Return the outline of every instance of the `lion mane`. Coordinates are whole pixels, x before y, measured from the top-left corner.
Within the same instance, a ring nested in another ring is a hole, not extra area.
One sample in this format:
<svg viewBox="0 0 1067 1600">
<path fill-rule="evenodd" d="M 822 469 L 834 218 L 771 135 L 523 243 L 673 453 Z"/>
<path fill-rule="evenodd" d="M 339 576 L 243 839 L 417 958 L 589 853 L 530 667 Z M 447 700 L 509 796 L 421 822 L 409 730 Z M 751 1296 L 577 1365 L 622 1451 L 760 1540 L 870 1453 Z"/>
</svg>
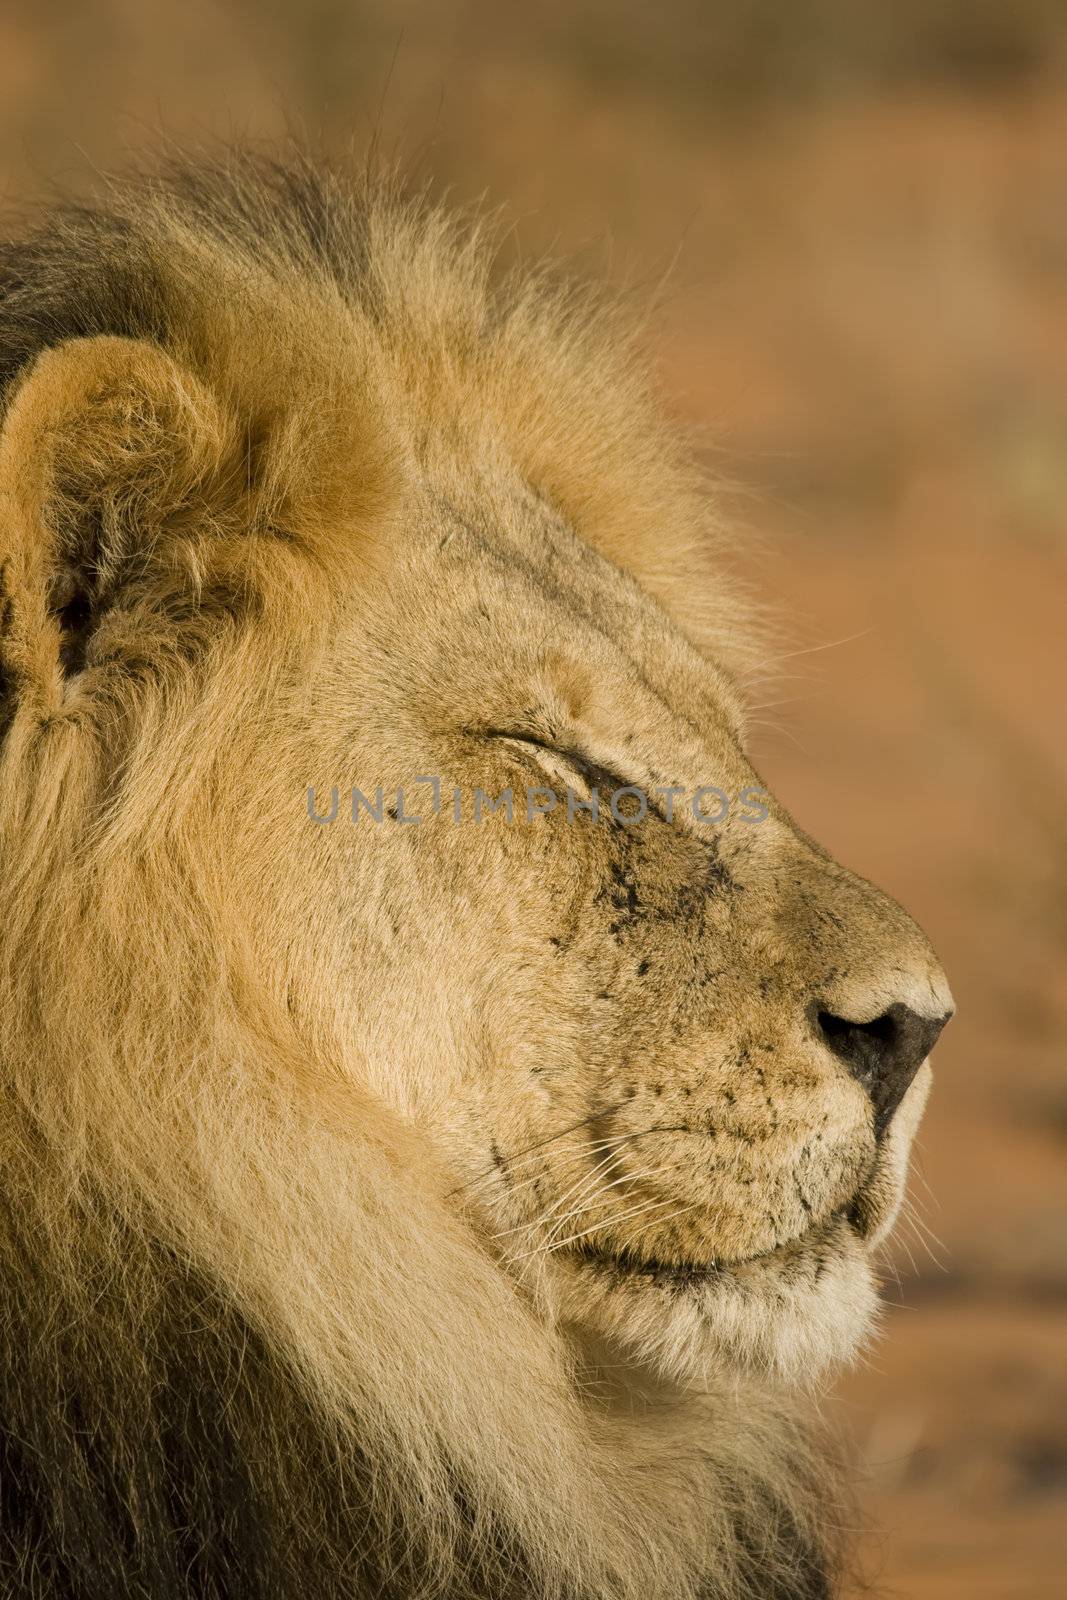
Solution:
<svg viewBox="0 0 1067 1600">
<path fill-rule="evenodd" d="M 342 1600 L 814 1600 L 833 1591 L 839 1514 L 827 1444 L 768 1377 L 712 1374 L 699 1391 L 636 1379 L 620 1400 L 511 1278 L 449 1197 L 453 1179 L 422 1136 L 335 1060 L 325 988 L 289 989 L 289 958 L 260 939 L 258 868 L 288 848 L 281 790 L 234 799 L 246 733 L 330 616 L 330 596 L 357 571 L 373 585 L 404 503 L 407 444 L 421 429 L 515 461 L 596 547 L 670 604 L 692 638 L 744 671 L 764 648 L 756 616 L 725 578 L 685 450 L 649 395 L 618 314 L 534 271 L 498 280 L 484 232 L 380 181 L 321 175 L 308 161 L 233 155 L 114 184 L 95 205 L 60 205 L 0 253 L 0 559 L 0 806 L 5 911 L 0 986 L 0 1589 L 23 1600 Z M 717 571 L 713 611 L 701 596 L 700 568 Z M 302 729 L 278 721 L 279 744 L 298 749 Z"/>
</svg>

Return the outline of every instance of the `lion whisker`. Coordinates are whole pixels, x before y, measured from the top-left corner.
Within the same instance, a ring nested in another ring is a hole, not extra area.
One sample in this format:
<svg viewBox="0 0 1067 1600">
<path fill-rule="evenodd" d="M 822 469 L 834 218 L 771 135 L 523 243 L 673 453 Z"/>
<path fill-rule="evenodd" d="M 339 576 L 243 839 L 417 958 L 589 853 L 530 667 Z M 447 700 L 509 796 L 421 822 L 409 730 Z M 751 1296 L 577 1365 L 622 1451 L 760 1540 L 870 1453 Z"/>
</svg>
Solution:
<svg viewBox="0 0 1067 1600">
<path fill-rule="evenodd" d="M 507 1235 L 544 1224 L 577 1191 L 583 1193 L 594 1183 L 601 1170 L 611 1158 L 611 1155 L 605 1157 L 593 1168 L 592 1173 L 585 1172 L 549 1206 L 547 1210 L 531 1220 L 522 1223 L 493 1235 L 494 1238 L 506 1237 Z"/>
<path fill-rule="evenodd" d="M 583 1118 L 513 1153 L 506 1158 L 510 1167 L 526 1157 L 543 1149 L 557 1140 L 603 1117 L 610 1116 L 625 1103 L 622 1098 L 613 1104 L 599 1108 Z M 448 1198 L 494 1174 L 497 1169 L 495 1163 L 473 1179 L 467 1181 L 449 1192 Z"/>
<path fill-rule="evenodd" d="M 609 1226 L 614 1226 L 635 1216 L 645 1214 L 653 1210 L 661 1210 L 676 1204 L 674 1200 L 667 1199 L 660 1201 L 646 1202 L 605 1220 L 566 1238 L 542 1245 L 524 1254 L 531 1255 L 554 1253 Z M 511 1259 L 516 1260 L 525 1259 L 525 1255 Z"/>
<path fill-rule="evenodd" d="M 562 1217 L 557 1219 L 550 1231 L 548 1243 L 552 1243 L 566 1226 L 594 1209 L 610 1191 L 626 1184 L 635 1184 L 647 1181 L 661 1175 L 670 1168 L 662 1166 L 633 1174 L 622 1174 L 610 1183 L 600 1187 L 595 1195 L 583 1204 L 574 1206 Z"/>
<path fill-rule="evenodd" d="M 918 1276 L 918 1268 L 913 1254 L 905 1237 L 898 1237 L 899 1246 L 904 1252 L 907 1257 L 913 1276 Z"/>
<path fill-rule="evenodd" d="M 510 1176 L 503 1178 L 499 1166 L 495 1166 L 464 1186 L 472 1195 L 489 1186 L 495 1178 L 501 1177 L 511 1193 L 517 1192 L 535 1182 L 544 1175 L 541 1167 L 529 1176 L 514 1181 Z M 595 1147 L 588 1144 L 561 1147 L 564 1160 L 585 1159 Z M 541 1152 L 537 1151 L 517 1161 L 508 1160 L 507 1165 L 509 1173 L 529 1166 L 541 1160 Z M 458 1194 L 460 1190 L 452 1190 L 450 1196 Z M 555 1155 L 559 1156 L 561 1152 L 556 1150 Z"/>
<path fill-rule="evenodd" d="M 910 1202 L 905 1202 L 901 1215 L 901 1225 L 905 1230 L 909 1230 L 916 1245 L 924 1251 L 934 1266 L 943 1271 L 947 1269 L 945 1261 L 938 1251 L 948 1254 L 948 1249 L 944 1242 L 931 1230 L 917 1213 Z"/>
<path fill-rule="evenodd" d="M 697 1208 L 701 1202 L 695 1201 L 680 1207 L 668 1217 L 657 1217 L 635 1230 L 634 1237 L 641 1237 L 652 1227 L 660 1228 L 669 1226 L 679 1217 Z"/>
<path fill-rule="evenodd" d="M 605 1169 L 609 1170 L 618 1153 L 617 1148 L 611 1148 L 601 1159 L 584 1179 L 572 1186 L 540 1220 L 545 1223 L 559 1207 L 576 1192 L 579 1200 L 587 1194 L 591 1188 L 597 1187 L 599 1178 Z M 598 1193 L 604 1193 L 622 1183 L 637 1183 L 648 1177 L 658 1175 L 668 1168 L 662 1166 L 638 1174 L 623 1172 L 609 1183 L 599 1187 Z"/>
<path fill-rule="evenodd" d="M 538 1220 L 543 1224 L 548 1222 L 549 1218 L 575 1194 L 580 1198 L 597 1185 L 599 1177 L 615 1158 L 616 1151 L 612 1150 L 603 1155 L 590 1171 L 579 1177 Z M 597 1147 L 593 1147 L 590 1152 L 593 1153 Z"/>
<path fill-rule="evenodd" d="M 553 1222 L 545 1243 L 550 1244 L 559 1231 L 578 1218 L 594 1209 L 612 1190 L 624 1184 L 643 1182 L 658 1176 L 669 1168 L 661 1167 L 621 1175 L 617 1178 L 598 1187 L 596 1194 L 583 1202 L 581 1197 Z M 549 1211 L 491 1237 L 499 1238 L 518 1233 L 533 1234 L 547 1222 L 553 1212 Z M 588 1182 L 582 1185 L 582 1196 L 588 1191 Z"/>
</svg>

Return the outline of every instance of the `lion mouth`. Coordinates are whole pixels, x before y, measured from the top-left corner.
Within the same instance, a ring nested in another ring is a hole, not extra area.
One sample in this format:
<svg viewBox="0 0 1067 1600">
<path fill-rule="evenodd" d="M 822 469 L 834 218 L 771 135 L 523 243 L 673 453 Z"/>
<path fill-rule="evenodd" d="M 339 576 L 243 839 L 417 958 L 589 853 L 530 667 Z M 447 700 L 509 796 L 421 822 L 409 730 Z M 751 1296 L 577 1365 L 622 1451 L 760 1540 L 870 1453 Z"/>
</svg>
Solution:
<svg viewBox="0 0 1067 1600">
<path fill-rule="evenodd" d="M 583 1265 L 618 1276 L 649 1279 L 683 1288 L 694 1287 L 726 1274 L 727 1267 L 716 1262 L 704 1263 L 671 1263 L 652 1257 L 639 1257 L 625 1250 L 618 1252 L 603 1250 L 583 1242 L 571 1252 Z"/>
<path fill-rule="evenodd" d="M 785 1264 L 825 1242 L 843 1223 L 861 1242 L 864 1236 L 864 1209 L 862 1197 L 858 1196 L 852 1203 L 801 1233 L 766 1250 L 743 1258 L 726 1261 L 672 1262 L 626 1249 L 610 1250 L 585 1240 L 576 1244 L 567 1252 L 585 1267 L 620 1278 L 643 1279 L 682 1290 L 699 1288 L 713 1282 L 726 1280 L 753 1267 Z"/>
<path fill-rule="evenodd" d="M 643 1280 L 679 1290 L 694 1290 L 712 1283 L 743 1280 L 750 1272 L 768 1268 L 787 1270 L 804 1260 L 821 1262 L 835 1235 L 840 1243 L 842 1228 L 858 1245 L 869 1247 L 885 1223 L 885 1207 L 877 1201 L 875 1193 L 881 1164 L 876 1158 L 850 1200 L 801 1232 L 777 1243 L 772 1247 L 744 1257 L 721 1260 L 670 1261 L 623 1246 L 614 1249 L 589 1237 L 567 1246 L 566 1254 L 581 1267 L 618 1280 Z"/>
</svg>

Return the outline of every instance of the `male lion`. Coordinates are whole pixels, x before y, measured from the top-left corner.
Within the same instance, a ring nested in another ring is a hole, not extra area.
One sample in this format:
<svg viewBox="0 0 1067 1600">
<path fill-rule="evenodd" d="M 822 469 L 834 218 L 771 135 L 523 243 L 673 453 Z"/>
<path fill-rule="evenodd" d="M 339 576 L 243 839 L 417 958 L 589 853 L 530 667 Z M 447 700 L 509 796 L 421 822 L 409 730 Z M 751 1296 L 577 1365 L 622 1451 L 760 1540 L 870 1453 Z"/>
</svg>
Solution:
<svg viewBox="0 0 1067 1600">
<path fill-rule="evenodd" d="M 4 1595 L 40 1600 L 375 1597 L 397 1600 L 807 1600 L 834 1592 L 834 1514 L 823 1450 L 785 1394 L 856 1350 L 875 1307 L 871 1253 L 892 1223 L 950 992 L 924 937 L 895 903 L 830 860 L 761 789 L 744 753 L 744 682 L 764 648 L 756 615 L 721 570 L 702 488 L 648 393 L 616 315 L 531 275 L 494 287 L 479 234 L 373 183 L 349 184 L 247 156 L 115 187 L 98 207 L 63 209 L 0 258 L 2 827 L 7 918 L 0 962 L 0 1568 Z"/>
</svg>

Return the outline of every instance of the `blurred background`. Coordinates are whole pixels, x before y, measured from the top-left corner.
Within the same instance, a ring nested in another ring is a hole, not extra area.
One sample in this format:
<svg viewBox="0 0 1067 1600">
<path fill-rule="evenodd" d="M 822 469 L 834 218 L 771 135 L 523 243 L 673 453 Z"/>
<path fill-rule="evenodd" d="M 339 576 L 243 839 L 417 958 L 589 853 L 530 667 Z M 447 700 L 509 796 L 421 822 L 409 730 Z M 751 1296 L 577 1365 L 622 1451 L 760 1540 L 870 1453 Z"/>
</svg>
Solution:
<svg viewBox="0 0 1067 1600">
<path fill-rule="evenodd" d="M 652 348 L 672 401 L 725 481 L 741 531 L 738 560 L 798 615 L 797 646 L 758 717 L 757 766 L 800 821 L 846 863 L 894 892 L 928 929 L 950 974 L 960 1011 L 938 1051 L 938 1083 L 920 1141 L 912 1213 L 888 1264 L 886 1338 L 834 1397 L 858 1438 L 866 1475 L 863 1568 L 878 1592 L 918 1600 L 1039 1600 L 1067 1595 L 1067 99 L 1067 0 L 457 0 L 183 0 L 7 0 L 0 15 L 0 175 L 10 207 L 54 184 L 83 191 L 99 170 L 158 140 L 297 134 L 339 150 L 368 144 L 465 202 L 485 194 L 509 222 L 506 252 L 564 254 L 656 310 Z"/>
</svg>

